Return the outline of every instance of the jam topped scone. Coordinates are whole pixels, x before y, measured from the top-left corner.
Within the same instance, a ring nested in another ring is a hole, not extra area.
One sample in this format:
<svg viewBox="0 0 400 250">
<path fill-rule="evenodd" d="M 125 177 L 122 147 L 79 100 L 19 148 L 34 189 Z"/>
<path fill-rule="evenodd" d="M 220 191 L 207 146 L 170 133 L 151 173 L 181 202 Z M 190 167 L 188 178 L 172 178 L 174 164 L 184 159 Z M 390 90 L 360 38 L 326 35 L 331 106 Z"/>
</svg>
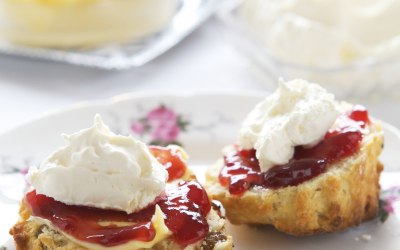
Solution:
<svg viewBox="0 0 400 250">
<path fill-rule="evenodd" d="M 27 249 L 57 249 L 61 250 L 84 249 L 106 249 L 110 250 L 139 249 L 232 249 L 231 237 L 224 234 L 224 220 L 221 216 L 218 206 L 211 201 L 203 188 L 196 180 L 186 165 L 187 154 L 178 146 L 160 147 L 149 147 L 130 136 L 114 135 L 97 115 L 94 126 L 66 137 L 68 145 L 51 154 L 38 168 L 32 167 L 28 174 L 28 180 L 33 187 L 26 193 L 20 209 L 20 221 L 9 231 L 13 236 L 18 250 Z"/>
<path fill-rule="evenodd" d="M 295 235 L 308 235 L 321 232 L 332 232 L 341 230 L 375 217 L 378 211 L 379 177 L 383 167 L 378 159 L 383 145 L 383 133 L 379 122 L 370 118 L 366 109 L 362 106 L 336 102 L 333 95 L 317 85 L 300 80 L 296 80 L 289 82 L 281 82 L 279 89 L 260 103 L 249 114 L 242 125 L 238 143 L 225 149 L 223 158 L 208 170 L 206 187 L 213 198 L 221 201 L 225 207 L 228 219 L 234 224 L 271 224 L 281 231 Z"/>
</svg>

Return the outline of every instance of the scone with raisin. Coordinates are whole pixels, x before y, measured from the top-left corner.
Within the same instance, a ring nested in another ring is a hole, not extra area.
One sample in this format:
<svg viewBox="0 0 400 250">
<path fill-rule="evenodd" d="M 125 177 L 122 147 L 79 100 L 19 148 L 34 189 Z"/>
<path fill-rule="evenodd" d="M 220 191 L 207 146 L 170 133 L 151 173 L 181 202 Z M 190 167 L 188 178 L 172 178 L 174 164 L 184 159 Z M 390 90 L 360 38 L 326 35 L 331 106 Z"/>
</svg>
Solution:
<svg viewBox="0 0 400 250">
<path fill-rule="evenodd" d="M 46 249 L 69 250 L 98 249 L 102 250 L 167 249 L 232 249 L 232 238 L 225 234 L 225 221 L 221 210 L 222 206 L 210 200 L 205 190 L 197 181 L 186 166 L 186 155 L 180 147 L 149 147 L 132 137 L 117 135 L 111 132 L 97 115 L 94 126 L 66 137 L 68 145 L 51 154 L 38 168 L 33 167 L 29 170 L 28 179 L 32 186 L 24 197 L 20 211 L 20 221 L 11 228 L 10 232 L 13 236 L 17 250 L 42 250 Z"/>
<path fill-rule="evenodd" d="M 238 144 L 225 148 L 223 158 L 208 169 L 206 176 L 206 188 L 212 198 L 221 201 L 226 210 L 229 221 L 235 224 L 248 224 L 273 225 L 277 230 L 296 236 L 339 231 L 376 217 L 378 212 L 379 178 L 383 167 L 379 160 L 383 144 L 383 133 L 380 123 L 369 116 L 367 110 L 361 106 L 335 102 L 334 96 L 319 86 L 302 80 L 295 80 L 288 82 L 281 82 L 278 90 L 261 102 L 249 114 L 242 125 Z"/>
</svg>

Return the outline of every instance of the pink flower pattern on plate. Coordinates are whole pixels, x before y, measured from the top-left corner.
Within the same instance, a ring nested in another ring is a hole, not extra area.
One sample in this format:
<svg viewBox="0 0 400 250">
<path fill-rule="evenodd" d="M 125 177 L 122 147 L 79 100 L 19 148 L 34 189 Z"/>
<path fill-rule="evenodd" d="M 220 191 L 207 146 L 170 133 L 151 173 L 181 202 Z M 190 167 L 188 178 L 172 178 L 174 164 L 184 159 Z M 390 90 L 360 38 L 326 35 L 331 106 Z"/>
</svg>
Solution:
<svg viewBox="0 0 400 250">
<path fill-rule="evenodd" d="M 142 118 L 138 120 L 132 122 L 130 127 L 133 133 L 140 136 L 150 135 L 150 144 L 156 145 L 181 144 L 178 140 L 178 138 L 182 131 L 185 131 L 189 123 L 185 120 L 173 110 L 164 105 L 161 105 L 151 110 Z"/>
<path fill-rule="evenodd" d="M 400 186 L 394 186 L 390 188 L 382 191 L 380 197 L 380 219 L 382 222 L 386 221 L 386 220 L 390 214 L 394 214 L 395 212 L 395 208 L 394 210 L 395 203 L 396 203 L 400 202 Z"/>
<path fill-rule="evenodd" d="M 145 132 L 145 126 L 144 124 L 137 121 L 131 124 L 131 129 L 133 133 L 137 134 L 141 134 Z"/>
</svg>

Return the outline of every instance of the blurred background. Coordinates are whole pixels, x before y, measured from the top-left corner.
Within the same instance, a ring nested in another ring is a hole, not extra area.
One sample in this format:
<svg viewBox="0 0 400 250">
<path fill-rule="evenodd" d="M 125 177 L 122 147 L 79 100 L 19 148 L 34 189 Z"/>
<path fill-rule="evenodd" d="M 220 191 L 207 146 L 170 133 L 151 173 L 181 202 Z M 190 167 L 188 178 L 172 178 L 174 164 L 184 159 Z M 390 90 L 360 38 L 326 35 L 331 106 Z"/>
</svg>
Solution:
<svg viewBox="0 0 400 250">
<path fill-rule="evenodd" d="M 286 79 L 301 78 L 318 83 L 335 93 L 338 99 L 365 104 L 372 114 L 395 125 L 400 126 L 399 105 L 400 81 L 400 1 L 392 0 L 370 1 L 328 0 L 324 1 L 308 0 L 145 0 L 3 0 L 0 5 L 0 133 L 49 112 L 82 102 L 103 99 L 130 92 L 174 93 L 185 92 L 255 92 L 267 94 L 275 88 L 280 77 Z"/>
</svg>

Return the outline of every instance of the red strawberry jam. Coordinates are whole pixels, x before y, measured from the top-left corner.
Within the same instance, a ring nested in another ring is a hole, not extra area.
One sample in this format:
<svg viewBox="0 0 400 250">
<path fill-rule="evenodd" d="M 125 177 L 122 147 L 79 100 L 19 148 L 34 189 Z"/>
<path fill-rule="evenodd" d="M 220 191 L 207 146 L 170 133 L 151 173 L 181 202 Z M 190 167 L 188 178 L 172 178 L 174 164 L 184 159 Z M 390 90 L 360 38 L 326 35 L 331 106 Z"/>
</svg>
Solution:
<svg viewBox="0 0 400 250">
<path fill-rule="evenodd" d="M 120 245 L 133 240 L 148 242 L 154 239 L 156 232 L 152 224 L 151 219 L 155 212 L 155 206 L 158 204 L 165 216 L 165 224 L 173 234 L 173 237 L 176 242 L 183 246 L 196 242 L 204 238 L 208 233 L 209 227 L 205 218 L 212 207 L 205 191 L 197 181 L 181 182 L 177 185 L 167 187 L 165 195 L 160 196 L 156 203 L 138 212 L 130 214 L 121 211 L 107 210 L 82 206 L 67 205 L 44 195 L 36 194 L 35 190 L 27 193 L 25 199 L 27 205 L 30 209 L 32 215 L 49 220 L 55 227 L 79 240 L 91 243 L 99 244 L 105 247 L 110 247 Z M 99 222 L 108 222 L 106 221 L 127 222 L 132 222 L 136 224 L 125 226 L 118 226 L 114 224 L 106 225 L 99 225 Z"/>
<path fill-rule="evenodd" d="M 250 150 L 237 149 L 224 156 L 225 165 L 222 169 L 219 176 L 220 183 L 224 186 L 228 187 L 231 194 L 241 195 L 247 190 L 252 187 L 259 187 L 275 189 L 290 186 L 295 186 L 313 178 L 325 172 L 330 165 L 354 154 L 359 150 L 360 146 L 366 126 L 370 123 L 367 110 L 361 106 L 355 106 L 351 112 L 339 116 L 336 121 L 334 126 L 326 133 L 324 140 L 312 148 L 305 148 L 301 146 L 297 146 L 293 157 L 287 164 L 275 166 L 265 172 L 261 172 L 254 148 Z"/>
<path fill-rule="evenodd" d="M 185 173 L 187 168 L 185 163 L 182 159 L 178 151 L 165 147 L 153 146 L 149 146 L 149 150 L 158 161 L 165 167 L 168 172 L 169 176 L 168 181 L 172 181 L 183 177 Z"/>
<path fill-rule="evenodd" d="M 199 183 L 195 181 L 191 181 L 187 185 L 185 181 L 178 184 L 178 188 L 167 190 L 167 199 L 160 203 L 159 204 L 161 209 L 166 216 L 165 224 L 173 234 L 176 242 L 182 245 L 188 245 L 202 239 L 208 234 L 209 228 L 206 217 L 212 207 L 206 192 Z"/>
</svg>

